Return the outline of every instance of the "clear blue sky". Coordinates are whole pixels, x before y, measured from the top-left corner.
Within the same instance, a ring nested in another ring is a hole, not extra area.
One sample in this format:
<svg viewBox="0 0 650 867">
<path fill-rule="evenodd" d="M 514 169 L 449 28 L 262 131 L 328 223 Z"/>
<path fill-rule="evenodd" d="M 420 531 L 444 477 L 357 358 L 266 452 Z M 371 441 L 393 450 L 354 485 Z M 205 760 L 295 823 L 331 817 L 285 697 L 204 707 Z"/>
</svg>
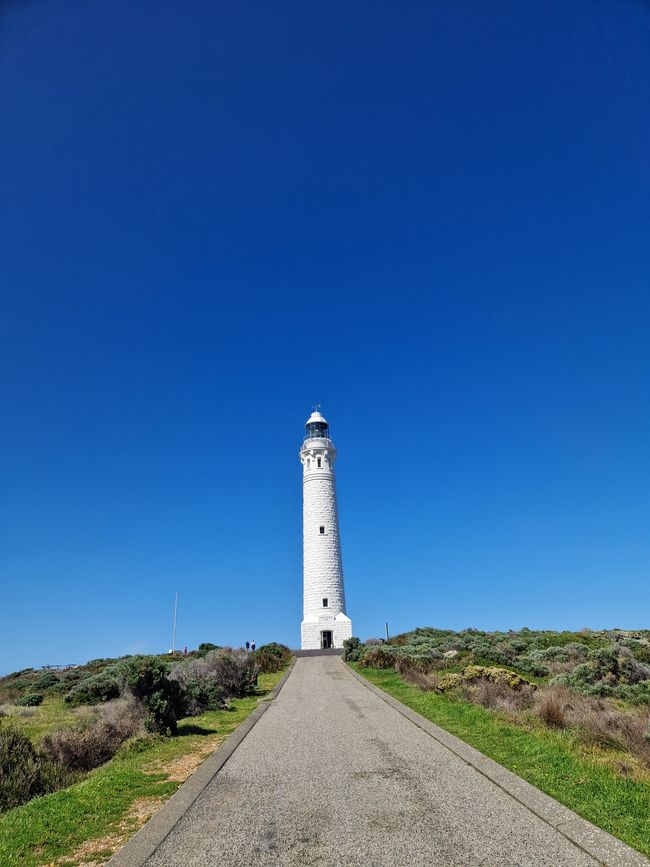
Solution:
<svg viewBox="0 0 650 867">
<path fill-rule="evenodd" d="M 297 450 L 312 403 L 321 402 L 339 449 L 338 483 L 349 614 L 360 637 L 426 625 L 492 628 L 649 627 L 650 113 L 650 5 L 626 0 L 474 2 L 117 2 L 113 0 L 4 2 L 0 17 L 0 549 L 2 670 L 169 647 L 174 592 L 180 592 L 178 644 L 298 641 L 301 615 L 301 477 Z"/>
</svg>

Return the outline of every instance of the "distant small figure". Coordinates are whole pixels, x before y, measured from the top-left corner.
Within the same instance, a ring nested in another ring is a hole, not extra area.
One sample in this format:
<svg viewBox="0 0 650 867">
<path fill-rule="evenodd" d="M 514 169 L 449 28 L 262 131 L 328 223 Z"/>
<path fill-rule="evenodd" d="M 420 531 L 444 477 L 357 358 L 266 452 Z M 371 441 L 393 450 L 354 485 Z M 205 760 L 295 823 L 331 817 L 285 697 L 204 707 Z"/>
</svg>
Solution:
<svg viewBox="0 0 650 867">
<path fill-rule="evenodd" d="M 253 640 L 251 644 L 251 649 L 254 653 L 256 646 L 255 641 Z"/>
<path fill-rule="evenodd" d="M 186 645 L 184 648 L 184 655 L 187 655 L 188 651 L 188 649 Z"/>
<path fill-rule="evenodd" d="M 245 647 L 248 652 L 250 649 L 250 642 L 247 640 L 245 643 Z"/>
</svg>

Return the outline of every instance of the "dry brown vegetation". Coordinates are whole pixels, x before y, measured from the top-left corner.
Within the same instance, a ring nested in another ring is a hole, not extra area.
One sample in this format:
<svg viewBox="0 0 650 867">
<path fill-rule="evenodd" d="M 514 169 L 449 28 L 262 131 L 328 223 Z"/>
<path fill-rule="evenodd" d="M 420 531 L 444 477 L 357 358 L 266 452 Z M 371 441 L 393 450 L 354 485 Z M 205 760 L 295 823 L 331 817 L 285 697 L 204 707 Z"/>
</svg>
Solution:
<svg viewBox="0 0 650 867">
<path fill-rule="evenodd" d="M 645 766 L 650 767 L 650 712 L 646 709 L 618 707 L 612 700 L 582 695 L 562 686 L 546 686 L 535 688 L 532 684 L 514 688 L 505 681 L 482 678 L 462 684 L 456 691 L 458 696 L 477 705 L 504 713 L 511 718 L 524 723 L 531 719 L 531 714 L 549 728 L 569 730 L 582 744 L 599 748 L 619 750 L 628 753 Z M 399 672 L 404 680 L 427 691 L 440 691 L 440 679 L 434 674 L 426 674 L 402 665 Z"/>
<path fill-rule="evenodd" d="M 399 661 L 394 667 L 400 675 L 406 682 L 417 686 L 426 691 L 438 691 L 439 687 L 439 679 L 435 673 L 427 673 L 421 670 L 412 667 Z"/>
<path fill-rule="evenodd" d="M 136 701 L 131 695 L 127 697 L 109 702 L 98 710 L 98 718 L 83 730 L 61 729 L 43 738 L 40 747 L 41 753 L 47 758 L 72 771 L 88 771 L 99 766 L 113 757 L 121 745 L 130 737 L 139 731 L 144 731 L 144 714 L 141 703 Z"/>
<path fill-rule="evenodd" d="M 503 680 L 492 681 L 485 679 L 481 679 L 461 687 L 461 693 L 465 699 L 490 709 L 499 710 L 512 716 L 517 716 L 518 713 L 531 707 L 533 702 L 534 688 L 528 684 L 515 689 Z"/>
<path fill-rule="evenodd" d="M 571 728 L 580 740 L 590 745 L 627 751 L 650 767 L 650 714 L 647 710 L 627 709 L 619 708 L 609 701 L 603 699 L 584 696 L 562 687 L 552 686 L 539 690 L 535 698 L 535 709 L 541 720 L 547 725 L 559 728 Z"/>
</svg>

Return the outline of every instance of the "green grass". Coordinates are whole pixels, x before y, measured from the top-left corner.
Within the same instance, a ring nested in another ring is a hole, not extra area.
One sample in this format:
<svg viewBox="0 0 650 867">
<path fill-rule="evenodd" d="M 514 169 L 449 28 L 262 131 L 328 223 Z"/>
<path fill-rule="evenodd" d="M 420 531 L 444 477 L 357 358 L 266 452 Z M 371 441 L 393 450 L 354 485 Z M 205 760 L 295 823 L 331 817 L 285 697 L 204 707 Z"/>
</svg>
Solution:
<svg viewBox="0 0 650 867">
<path fill-rule="evenodd" d="M 180 783 L 168 780 L 168 775 L 155 770 L 174 760 L 198 750 L 207 737 L 219 736 L 224 740 L 254 709 L 262 696 L 275 686 L 283 672 L 260 676 L 258 695 L 231 701 L 232 710 L 211 712 L 183 721 L 179 726 L 179 736 L 172 738 L 146 738 L 131 745 L 127 744 L 113 760 L 90 774 L 82 781 L 68 788 L 31 801 L 0 816 L 0 864 L 14 867 L 40 867 L 72 853 L 82 843 L 117 830 L 124 821 L 130 807 L 136 799 L 149 796 L 167 798 L 179 787 Z M 51 725 L 54 711 L 50 708 L 47 725 Z"/>
<path fill-rule="evenodd" d="M 529 728 L 512 723 L 499 714 L 475 705 L 421 689 L 406 683 L 393 670 L 362 669 L 354 664 L 352 667 L 374 684 L 420 714 L 463 740 L 565 805 L 586 819 L 617 837 L 646 855 L 650 855 L 650 782 L 627 779 L 606 766 L 584 757 L 578 743 L 569 732 L 549 730 L 541 724 Z"/>
<path fill-rule="evenodd" d="M 79 726 L 93 714 L 92 710 L 87 707 L 79 707 L 73 708 L 66 704 L 62 697 L 47 697 L 41 706 L 26 708 L 9 705 L 5 706 L 6 715 L 4 722 L 18 728 L 36 743 L 45 735 L 61 728 L 74 728 Z"/>
</svg>

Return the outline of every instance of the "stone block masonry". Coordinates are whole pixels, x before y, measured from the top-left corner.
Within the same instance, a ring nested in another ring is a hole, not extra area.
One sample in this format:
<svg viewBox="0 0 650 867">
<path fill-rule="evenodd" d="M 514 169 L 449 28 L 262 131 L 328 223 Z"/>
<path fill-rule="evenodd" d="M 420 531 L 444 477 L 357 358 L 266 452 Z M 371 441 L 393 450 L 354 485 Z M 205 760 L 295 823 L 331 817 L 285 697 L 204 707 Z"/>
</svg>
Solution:
<svg viewBox="0 0 650 867">
<path fill-rule="evenodd" d="M 301 648 L 342 647 L 343 641 L 351 635 L 351 622 L 346 613 L 334 466 L 336 450 L 330 437 L 328 422 L 318 413 L 313 413 L 306 425 L 306 436 L 300 454 L 303 470 L 303 620 L 301 626 Z"/>
</svg>

